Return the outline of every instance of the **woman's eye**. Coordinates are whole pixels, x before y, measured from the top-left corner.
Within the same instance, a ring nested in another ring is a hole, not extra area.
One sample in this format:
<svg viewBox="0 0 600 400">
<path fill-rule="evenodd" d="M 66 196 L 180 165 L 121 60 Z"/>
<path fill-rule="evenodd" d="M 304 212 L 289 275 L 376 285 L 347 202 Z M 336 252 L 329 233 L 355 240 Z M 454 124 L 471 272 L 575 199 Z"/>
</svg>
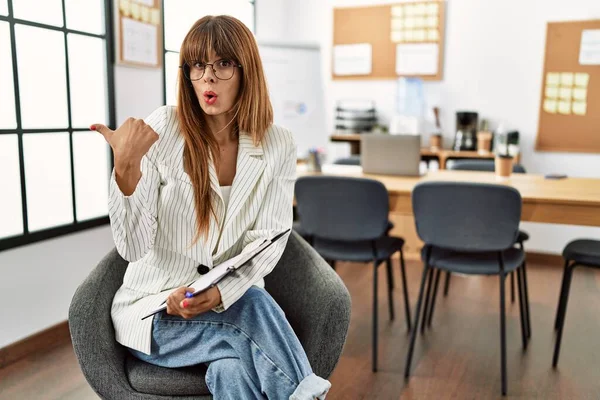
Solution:
<svg viewBox="0 0 600 400">
<path fill-rule="evenodd" d="M 219 66 L 222 67 L 226 68 L 231 66 L 232 64 L 232 62 L 228 60 L 222 60 L 219 62 Z"/>
<path fill-rule="evenodd" d="M 205 65 L 204 63 L 200 63 L 198 62 L 193 64 L 193 67 L 199 69 L 204 69 Z"/>
</svg>

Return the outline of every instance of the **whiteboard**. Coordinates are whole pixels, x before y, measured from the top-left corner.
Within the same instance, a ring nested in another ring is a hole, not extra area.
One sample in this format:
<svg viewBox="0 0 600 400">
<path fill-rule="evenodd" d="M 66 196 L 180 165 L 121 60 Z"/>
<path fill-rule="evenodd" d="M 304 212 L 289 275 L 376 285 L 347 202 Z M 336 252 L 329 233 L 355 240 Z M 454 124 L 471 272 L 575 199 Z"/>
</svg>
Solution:
<svg viewBox="0 0 600 400">
<path fill-rule="evenodd" d="M 325 148 L 327 144 L 327 132 L 324 105 L 324 96 L 323 81 L 321 71 L 321 51 L 318 45 L 270 43 L 258 43 L 274 112 L 274 123 L 290 130 L 293 134 L 297 144 L 299 158 L 305 158 L 309 149 L 313 147 L 320 147 Z"/>
</svg>

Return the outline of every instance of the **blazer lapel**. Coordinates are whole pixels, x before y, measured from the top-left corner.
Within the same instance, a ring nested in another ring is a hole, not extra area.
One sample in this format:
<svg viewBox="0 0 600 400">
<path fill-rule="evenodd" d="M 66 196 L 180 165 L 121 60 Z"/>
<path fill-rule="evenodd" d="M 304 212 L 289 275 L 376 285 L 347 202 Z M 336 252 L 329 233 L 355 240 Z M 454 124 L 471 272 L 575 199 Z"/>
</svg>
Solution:
<svg viewBox="0 0 600 400">
<path fill-rule="evenodd" d="M 263 152 L 262 145 L 254 146 L 252 137 L 244 132 L 240 132 L 238 146 L 238 153 L 236 165 L 236 173 L 232 185 L 230 197 L 224 220 L 224 230 L 227 230 L 230 224 L 243 208 L 250 195 L 263 173 L 265 166 L 265 162 L 263 159 Z M 217 257 L 225 250 L 235 243 L 227 243 L 239 236 L 235 233 L 232 235 L 223 235 L 216 256 Z"/>
</svg>

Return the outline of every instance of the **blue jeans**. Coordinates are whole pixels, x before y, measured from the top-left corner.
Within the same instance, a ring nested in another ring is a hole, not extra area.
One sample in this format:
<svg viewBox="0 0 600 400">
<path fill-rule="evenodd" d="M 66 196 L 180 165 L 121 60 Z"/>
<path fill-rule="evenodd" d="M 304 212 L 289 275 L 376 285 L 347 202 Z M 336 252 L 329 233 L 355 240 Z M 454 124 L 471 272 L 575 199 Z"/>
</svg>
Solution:
<svg viewBox="0 0 600 400">
<path fill-rule="evenodd" d="M 241 298 L 226 311 L 221 313 L 210 311 L 188 320 L 162 312 L 154 317 L 151 355 L 128 349 L 139 359 L 158 366 L 175 368 L 207 363 L 206 384 L 215 399 L 285 399 L 302 400 L 323 399 L 332 384 L 313 373 L 303 348 L 280 307 L 264 289 L 252 286 Z"/>
</svg>

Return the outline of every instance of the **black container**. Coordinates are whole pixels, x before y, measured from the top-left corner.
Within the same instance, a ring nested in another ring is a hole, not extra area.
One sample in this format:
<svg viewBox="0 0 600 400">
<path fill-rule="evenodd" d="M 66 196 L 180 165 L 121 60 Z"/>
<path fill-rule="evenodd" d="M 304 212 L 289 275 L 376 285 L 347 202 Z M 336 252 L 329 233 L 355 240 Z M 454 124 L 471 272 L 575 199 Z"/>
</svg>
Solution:
<svg viewBox="0 0 600 400">
<path fill-rule="evenodd" d="M 453 149 L 457 151 L 461 150 L 470 151 L 477 149 L 477 136 L 476 138 L 478 127 L 478 112 L 470 112 L 462 111 L 456 113 L 456 131 Z"/>
</svg>

